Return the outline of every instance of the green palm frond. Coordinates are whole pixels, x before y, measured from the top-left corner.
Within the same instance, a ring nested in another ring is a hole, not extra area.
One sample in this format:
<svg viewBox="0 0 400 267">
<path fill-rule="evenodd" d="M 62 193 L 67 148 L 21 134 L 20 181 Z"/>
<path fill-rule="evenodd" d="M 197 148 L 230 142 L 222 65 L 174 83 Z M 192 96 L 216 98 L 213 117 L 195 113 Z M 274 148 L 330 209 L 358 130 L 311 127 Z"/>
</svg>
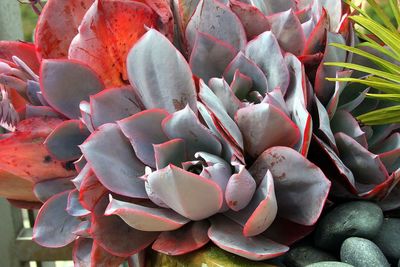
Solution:
<svg viewBox="0 0 400 267">
<path fill-rule="evenodd" d="M 390 101 L 394 103 L 400 103 L 400 64 L 400 45 L 400 4 L 399 0 L 388 0 L 389 14 L 374 0 L 366 0 L 375 16 L 370 15 L 364 10 L 357 6 L 350 0 L 343 0 L 359 13 L 359 14 L 348 17 L 364 30 L 356 29 L 357 36 L 364 41 L 355 47 L 352 47 L 340 44 L 330 44 L 333 46 L 358 55 L 368 59 L 375 64 L 378 68 L 372 68 L 352 63 L 334 62 L 328 62 L 324 65 L 331 66 L 336 66 L 366 73 L 367 75 L 361 78 L 328 78 L 329 81 L 335 81 L 359 83 L 379 90 L 381 94 L 367 94 L 367 97 L 377 99 L 383 101 Z M 375 125 L 393 123 L 400 123 L 400 104 L 379 109 L 356 117 L 363 123 L 369 125 Z M 371 48 L 381 54 L 387 56 L 392 62 L 363 50 L 366 47 Z M 389 19 L 393 16 L 393 20 Z M 383 47 L 380 43 L 384 44 Z"/>
</svg>

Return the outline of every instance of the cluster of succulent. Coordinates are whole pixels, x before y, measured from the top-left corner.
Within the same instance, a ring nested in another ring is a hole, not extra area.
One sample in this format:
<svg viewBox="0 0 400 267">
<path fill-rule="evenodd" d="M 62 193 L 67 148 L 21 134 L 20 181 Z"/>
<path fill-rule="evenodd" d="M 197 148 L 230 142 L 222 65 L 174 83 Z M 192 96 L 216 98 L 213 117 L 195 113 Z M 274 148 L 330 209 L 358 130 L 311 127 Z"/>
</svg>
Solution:
<svg viewBox="0 0 400 267">
<path fill-rule="evenodd" d="M 35 32 L 35 44 L 16 42 L 0 42 L 0 87 L 2 94 L 0 115 L 1 123 L 11 131 L 0 136 L 0 194 L 19 206 L 41 206 L 34 228 L 34 240 L 45 247 L 61 247 L 74 242 L 74 262 L 76 266 L 117 266 L 124 261 L 141 262 L 146 247 L 170 255 L 180 255 L 199 249 L 211 241 L 222 249 L 252 260 L 265 260 L 284 254 L 290 245 L 311 232 L 325 205 L 344 198 L 367 198 L 378 202 L 387 209 L 399 208 L 399 125 L 362 126 L 354 117 L 371 104 L 364 94 L 345 88 L 346 81 L 327 81 L 329 77 L 344 78 L 355 74 L 338 66 L 327 66 L 327 62 L 354 62 L 352 54 L 330 44 L 355 45 L 358 41 L 350 17 L 350 8 L 339 0 L 231 1 L 205 0 L 194 1 L 172 0 L 49 0 L 43 9 Z"/>
</svg>

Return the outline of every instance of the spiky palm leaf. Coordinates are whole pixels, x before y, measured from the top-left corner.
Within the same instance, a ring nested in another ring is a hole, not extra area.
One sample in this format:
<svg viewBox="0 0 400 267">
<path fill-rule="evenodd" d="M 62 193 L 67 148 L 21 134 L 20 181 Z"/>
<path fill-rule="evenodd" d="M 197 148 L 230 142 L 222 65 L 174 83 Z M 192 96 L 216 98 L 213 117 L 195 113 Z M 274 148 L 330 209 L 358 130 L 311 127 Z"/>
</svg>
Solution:
<svg viewBox="0 0 400 267">
<path fill-rule="evenodd" d="M 351 63 L 335 62 L 329 62 L 325 65 L 344 67 L 350 69 L 367 73 L 368 75 L 361 78 L 327 78 L 331 81 L 344 81 L 362 84 L 380 90 L 380 94 L 368 93 L 367 97 L 377 99 L 383 101 L 389 101 L 393 103 L 391 106 L 383 108 L 363 114 L 357 117 L 363 124 L 374 125 L 396 123 L 400 123 L 400 105 L 398 104 L 400 97 L 400 31 L 400 4 L 398 0 L 388 0 L 389 4 L 390 10 L 395 19 L 395 23 L 391 22 L 388 15 L 377 3 L 375 0 L 367 0 L 372 10 L 380 21 L 377 21 L 363 10 L 350 1 L 345 0 L 345 2 L 353 7 L 359 13 L 350 17 L 353 21 L 369 34 L 365 34 L 361 30 L 357 30 L 358 36 L 365 41 L 361 43 L 356 47 L 352 47 L 340 44 L 333 44 L 331 45 L 356 54 L 369 60 L 375 64 L 378 68 L 372 68 L 361 65 Z M 387 56 L 388 60 L 382 58 L 364 50 L 365 47 L 371 48 L 381 54 Z"/>
</svg>

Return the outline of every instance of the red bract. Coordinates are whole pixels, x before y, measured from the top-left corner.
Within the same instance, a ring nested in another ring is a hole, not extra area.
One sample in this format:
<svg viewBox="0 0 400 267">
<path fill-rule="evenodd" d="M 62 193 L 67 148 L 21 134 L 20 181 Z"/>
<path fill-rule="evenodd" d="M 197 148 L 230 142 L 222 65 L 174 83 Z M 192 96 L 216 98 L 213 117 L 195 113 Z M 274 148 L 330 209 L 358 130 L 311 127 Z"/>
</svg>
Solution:
<svg viewBox="0 0 400 267">
<path fill-rule="evenodd" d="M 71 177 L 75 175 L 75 171 L 70 169 L 66 165 L 50 156 L 43 143 L 46 138 L 54 129 L 58 125 L 62 122 L 60 119 L 50 118 L 42 118 L 31 118 L 20 122 L 15 132 L 1 137 L 0 144 L 2 148 L 0 152 L 0 169 L 2 174 L 0 179 L 1 187 L 1 195 L 7 198 L 28 201 L 38 201 L 33 192 L 33 186 L 37 183 L 54 178 Z"/>
<path fill-rule="evenodd" d="M 95 0 L 70 0 L 66 1 L 48 0 L 42 12 L 36 27 L 35 38 L 35 43 L 38 59 L 57 58 L 67 58 L 69 46 L 72 40 L 78 32 L 78 28 L 81 23 L 82 19 L 86 12 Z"/>
<path fill-rule="evenodd" d="M 151 28 L 155 27 L 157 23 L 157 15 L 153 10 L 144 4 L 133 1 L 119 1 L 103 0 L 95 2 L 85 15 L 79 29 L 79 33 L 73 40 L 70 46 L 68 57 L 74 59 L 81 61 L 91 66 L 101 77 L 107 87 L 120 86 L 128 83 L 128 79 L 126 71 L 126 58 L 129 51 L 132 46 L 146 31 L 146 27 Z"/>
</svg>

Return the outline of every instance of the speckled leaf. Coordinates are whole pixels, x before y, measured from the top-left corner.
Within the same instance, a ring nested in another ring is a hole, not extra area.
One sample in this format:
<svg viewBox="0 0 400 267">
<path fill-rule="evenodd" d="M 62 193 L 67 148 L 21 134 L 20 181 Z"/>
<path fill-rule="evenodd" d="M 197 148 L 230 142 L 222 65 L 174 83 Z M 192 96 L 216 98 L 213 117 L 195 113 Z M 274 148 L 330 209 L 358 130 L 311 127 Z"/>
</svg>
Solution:
<svg viewBox="0 0 400 267">
<path fill-rule="evenodd" d="M 36 219 L 33 231 L 33 237 L 34 241 L 42 246 L 53 248 L 63 247 L 75 240 L 76 236 L 72 232 L 77 228 L 81 221 L 76 217 L 69 215 L 66 210 L 69 191 L 65 191 L 50 198 L 41 208 Z"/>
<path fill-rule="evenodd" d="M 42 11 L 36 26 L 35 39 L 34 37 L 37 54 L 40 59 L 46 59 L 67 58 L 70 44 L 72 40 L 78 32 L 78 28 L 86 12 L 94 2 L 94 0 L 72 0 L 66 1 L 48 0 Z"/>
<path fill-rule="evenodd" d="M 190 223 L 175 231 L 163 232 L 152 245 L 152 249 L 161 253 L 169 255 L 174 256 L 185 254 L 198 249 L 202 247 L 209 242 L 209 238 L 207 234 L 210 223 L 206 220 L 199 221 Z"/>
<path fill-rule="evenodd" d="M 232 210 L 237 211 L 241 210 L 247 206 L 251 200 L 253 196 L 256 189 L 256 183 L 254 179 L 242 164 L 239 168 L 239 172 L 234 174 L 230 177 L 228 182 L 226 186 L 225 194 L 225 198 L 228 205 Z"/>
<path fill-rule="evenodd" d="M 249 205 L 239 212 L 230 211 L 225 214 L 236 222 L 243 226 L 243 235 L 247 237 L 255 236 L 265 231 L 273 222 L 277 214 L 277 203 L 275 195 L 273 178 L 270 172 L 268 170 L 266 175 L 257 189 Z"/>
<path fill-rule="evenodd" d="M 100 76 L 107 87 L 115 87 L 123 85 L 127 83 L 128 79 L 126 68 L 126 60 L 129 50 L 146 31 L 145 26 L 152 27 L 156 26 L 157 15 L 146 5 L 136 1 L 108 0 L 102 0 L 94 3 L 85 15 L 79 28 L 79 32 L 72 41 L 69 50 L 69 58 L 81 61 L 91 66 Z"/>
<path fill-rule="evenodd" d="M 241 226 L 220 215 L 212 218 L 212 223 L 208 233 L 209 238 L 219 247 L 227 251 L 252 260 L 258 261 L 277 257 L 285 253 L 289 248 L 264 237 L 261 235 L 251 238 L 243 236 Z"/>
<path fill-rule="evenodd" d="M 262 103 L 260 104 L 252 105 L 238 110 L 235 119 L 244 137 L 244 145 L 249 155 L 255 158 L 267 149 L 274 146 L 283 146 L 294 147 L 298 142 L 300 138 L 300 133 L 298 128 L 287 115 L 274 106 L 266 103 Z"/>
<path fill-rule="evenodd" d="M 50 156 L 43 143 L 45 139 L 56 126 L 60 124 L 62 120 L 56 118 L 34 117 L 19 122 L 16 131 L 13 133 L 3 135 L 0 141 L 0 171 L 1 175 L 0 182 L 0 195 L 11 199 L 31 201 L 37 201 L 32 191 L 33 184 L 39 182 L 56 178 L 72 177 L 77 174 L 70 165 L 61 162 L 54 159 Z"/>
<path fill-rule="evenodd" d="M 176 49 L 165 36 L 155 30 L 150 29 L 131 50 L 128 56 L 127 63 L 129 79 L 131 83 L 135 87 L 142 102 L 147 109 L 156 108 L 162 108 L 171 113 L 184 108 L 188 103 L 194 112 L 197 110 L 196 105 L 195 87 L 190 68 L 185 59 Z"/>
<path fill-rule="evenodd" d="M 289 84 L 289 72 L 284 61 L 281 51 L 280 47 L 276 38 L 272 32 L 268 31 L 263 33 L 248 43 L 246 47 L 245 54 L 248 58 L 256 63 L 264 73 L 268 81 L 268 86 L 269 90 L 273 90 L 275 87 L 279 87 L 282 91 L 284 95 L 286 91 Z"/>
<path fill-rule="evenodd" d="M 247 38 L 250 40 L 256 36 L 266 31 L 270 30 L 270 23 L 265 15 L 256 7 L 252 5 L 247 4 L 242 1 L 234 0 L 230 0 L 230 7 L 233 12 L 238 16 L 246 32 Z"/>
<path fill-rule="evenodd" d="M 112 198 L 105 212 L 105 216 L 113 215 L 117 215 L 122 219 L 130 226 L 138 230 L 145 231 L 170 231 L 175 230 L 181 227 L 190 221 L 190 220 L 176 213 L 172 210 L 158 207 L 154 207 L 120 201 Z"/>
<path fill-rule="evenodd" d="M 164 119 L 162 123 L 162 127 L 164 131 L 169 138 L 180 138 L 185 140 L 188 156 L 191 160 L 194 156 L 194 154 L 200 151 L 207 152 L 217 155 L 220 155 L 222 149 L 220 143 L 216 137 L 203 125 L 200 122 L 192 110 L 187 105 L 185 108 L 172 114 L 168 117 Z"/>
<path fill-rule="evenodd" d="M 96 176 L 104 186 L 113 192 L 126 196 L 137 198 L 148 198 L 144 188 L 144 183 L 139 177 L 144 174 L 144 165 L 137 158 L 128 140 L 124 136 L 116 124 L 105 124 L 99 128 L 99 130 L 93 133 L 80 147 L 84 155 Z"/>
<path fill-rule="evenodd" d="M 220 187 L 215 182 L 195 174 L 188 172 L 173 165 L 169 165 L 168 167 L 151 173 L 148 177 L 148 181 L 153 191 L 161 200 L 178 213 L 192 220 L 200 220 L 211 216 L 219 211 L 222 205 L 223 198 L 223 194 Z M 197 204 L 202 203 L 202 205 Z"/>
<path fill-rule="evenodd" d="M 95 128 L 97 128 L 102 125 L 106 123 L 112 123 L 124 118 L 128 117 L 137 113 L 144 109 L 140 101 L 136 95 L 133 88 L 129 86 L 118 88 L 110 88 L 90 97 L 90 107 L 92 123 Z"/>
<path fill-rule="evenodd" d="M 260 180 L 260 177 L 264 177 L 267 171 L 270 170 L 274 179 L 275 191 L 276 197 L 278 204 L 279 215 L 294 222 L 305 225 L 312 225 L 316 222 L 320 215 L 329 192 L 331 183 L 319 168 L 293 149 L 286 147 L 274 147 L 265 151 L 253 164 L 249 170 L 256 180 Z M 304 198 L 304 192 L 307 192 L 307 198 Z"/>
<path fill-rule="evenodd" d="M 104 85 L 91 68 L 77 61 L 65 60 L 44 60 L 41 67 L 40 78 L 41 90 L 47 102 L 56 110 L 71 119 L 78 119 L 80 115 L 79 104 L 82 100 L 89 100 L 90 95 L 95 94 L 104 89 Z"/>
<path fill-rule="evenodd" d="M 191 51 L 194 46 L 197 31 L 206 33 L 232 46 L 238 50 L 243 50 L 246 42 L 246 34 L 242 24 L 237 16 L 225 5 L 216 0 L 201 0 L 198 5 L 186 28 L 186 36 L 189 51 Z"/>
</svg>

